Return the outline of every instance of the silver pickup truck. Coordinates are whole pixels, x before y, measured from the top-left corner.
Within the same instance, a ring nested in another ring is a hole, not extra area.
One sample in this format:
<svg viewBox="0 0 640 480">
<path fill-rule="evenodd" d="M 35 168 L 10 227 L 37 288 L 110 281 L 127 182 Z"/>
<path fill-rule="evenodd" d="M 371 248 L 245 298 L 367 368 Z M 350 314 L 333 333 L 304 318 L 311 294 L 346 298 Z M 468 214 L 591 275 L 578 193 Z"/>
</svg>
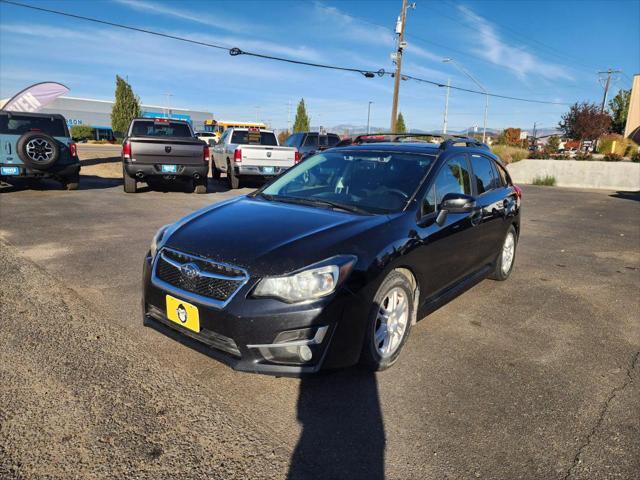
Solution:
<svg viewBox="0 0 640 480">
<path fill-rule="evenodd" d="M 209 168 L 209 148 L 207 144 L 196 137 L 189 123 L 185 121 L 163 118 L 135 118 L 131 123 L 123 143 L 122 152 L 124 191 L 130 193 L 137 193 L 137 182 L 172 181 L 186 181 L 189 190 L 198 193 L 206 193 Z"/>
<path fill-rule="evenodd" d="M 220 178 L 221 172 L 226 172 L 228 185 L 232 190 L 240 187 L 241 178 L 252 177 L 270 178 L 279 174 L 291 167 L 300 160 L 296 148 L 279 146 L 277 138 L 274 132 L 270 130 L 263 130 L 256 128 L 227 128 L 218 143 L 213 143 L 212 154 L 212 175 L 214 179 Z"/>
</svg>

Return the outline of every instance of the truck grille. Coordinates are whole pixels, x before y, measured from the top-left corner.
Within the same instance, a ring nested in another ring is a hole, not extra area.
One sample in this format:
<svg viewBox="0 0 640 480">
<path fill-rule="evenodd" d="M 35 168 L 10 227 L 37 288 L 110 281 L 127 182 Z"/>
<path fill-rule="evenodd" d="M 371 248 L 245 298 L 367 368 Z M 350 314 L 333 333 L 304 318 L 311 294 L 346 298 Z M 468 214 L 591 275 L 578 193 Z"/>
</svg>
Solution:
<svg viewBox="0 0 640 480">
<path fill-rule="evenodd" d="M 247 280 L 248 276 L 245 271 L 231 266 L 221 264 L 173 250 L 165 248 L 160 253 L 157 260 L 155 273 L 158 279 L 180 290 L 222 302 L 229 300 Z"/>
</svg>

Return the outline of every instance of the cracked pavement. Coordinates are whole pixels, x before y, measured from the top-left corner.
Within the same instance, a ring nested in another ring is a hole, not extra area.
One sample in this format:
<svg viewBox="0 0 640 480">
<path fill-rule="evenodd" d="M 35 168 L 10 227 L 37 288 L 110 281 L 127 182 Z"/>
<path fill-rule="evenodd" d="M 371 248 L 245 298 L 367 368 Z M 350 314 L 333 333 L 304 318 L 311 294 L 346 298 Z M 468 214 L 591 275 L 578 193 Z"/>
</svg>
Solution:
<svg viewBox="0 0 640 480">
<path fill-rule="evenodd" d="M 118 180 L 89 176 L 79 192 L 46 189 L 0 188 L 0 479 L 214 478 L 513 479 L 628 479 L 640 477 L 640 391 L 637 362 L 640 349 L 640 194 L 524 186 L 523 228 L 513 276 L 506 282 L 483 281 L 415 326 L 399 362 L 391 370 L 371 376 L 355 369 L 302 380 L 239 374 L 194 350 L 142 326 L 139 308 L 141 261 L 155 229 L 199 207 L 236 194 L 215 181 L 210 195 L 153 192 L 125 195 Z"/>
</svg>

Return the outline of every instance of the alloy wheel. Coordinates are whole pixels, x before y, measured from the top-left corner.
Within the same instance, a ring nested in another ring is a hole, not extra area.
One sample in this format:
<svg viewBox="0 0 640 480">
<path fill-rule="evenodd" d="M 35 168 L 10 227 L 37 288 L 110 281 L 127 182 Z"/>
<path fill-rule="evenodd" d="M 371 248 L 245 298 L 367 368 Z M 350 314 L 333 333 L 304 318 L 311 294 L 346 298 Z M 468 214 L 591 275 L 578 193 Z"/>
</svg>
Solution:
<svg viewBox="0 0 640 480">
<path fill-rule="evenodd" d="M 36 162 L 45 162 L 50 160 L 53 156 L 54 150 L 51 144 L 47 140 L 40 138 L 34 138 L 27 143 L 25 149 L 26 153 L 30 159 Z"/>
<path fill-rule="evenodd" d="M 404 290 L 398 287 L 393 287 L 385 296 L 380 305 L 376 321 L 376 326 L 374 336 L 374 340 L 376 348 L 380 356 L 384 358 L 391 357 L 399 348 L 406 332 L 409 319 L 409 304 Z"/>
<path fill-rule="evenodd" d="M 515 238 L 513 232 L 509 232 L 504 242 L 502 252 L 502 263 L 501 267 L 502 273 L 506 275 L 510 270 L 513 262 L 515 251 Z"/>
</svg>

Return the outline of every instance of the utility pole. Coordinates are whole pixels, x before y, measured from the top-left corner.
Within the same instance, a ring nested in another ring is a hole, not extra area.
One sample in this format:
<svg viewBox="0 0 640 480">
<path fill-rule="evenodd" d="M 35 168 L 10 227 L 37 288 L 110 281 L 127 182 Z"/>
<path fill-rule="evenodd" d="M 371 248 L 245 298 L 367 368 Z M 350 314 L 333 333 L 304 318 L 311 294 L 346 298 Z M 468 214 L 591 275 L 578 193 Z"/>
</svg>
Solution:
<svg viewBox="0 0 640 480">
<path fill-rule="evenodd" d="M 534 122 L 533 129 L 533 135 L 532 146 L 534 149 L 534 151 L 537 150 L 537 122 Z"/>
<path fill-rule="evenodd" d="M 444 119 L 443 126 L 443 134 L 447 133 L 448 111 L 448 105 L 450 89 L 450 77 L 447 82 L 447 87 L 445 101 Z"/>
<path fill-rule="evenodd" d="M 596 72 L 600 75 L 607 74 L 606 80 L 604 86 L 604 93 L 600 113 L 604 113 L 604 111 L 607 99 L 609 87 L 611 82 L 612 74 L 617 73 L 621 73 L 621 70 L 615 70 L 610 68 L 606 71 L 602 71 Z M 602 76 L 600 81 L 603 81 Z"/>
<path fill-rule="evenodd" d="M 367 134 L 371 133 L 370 132 L 370 116 L 372 101 L 370 101 L 368 102 L 368 106 L 367 125 Z"/>
<path fill-rule="evenodd" d="M 166 106 L 167 110 L 166 117 L 169 118 L 170 116 L 170 97 L 174 96 L 170 92 L 166 92 L 164 95 L 166 96 Z"/>
<path fill-rule="evenodd" d="M 400 15 L 398 18 L 395 31 L 398 36 L 396 52 L 391 55 L 396 65 L 396 70 L 394 76 L 394 88 L 392 106 L 390 127 L 391 132 L 395 132 L 397 117 L 398 101 L 399 89 L 401 77 L 401 70 L 403 50 L 406 46 L 406 42 L 404 40 L 404 36 L 406 21 L 406 16 L 407 8 L 415 9 L 415 3 L 410 4 L 408 8 L 407 4 L 407 0 L 402 0 L 402 10 Z"/>
<path fill-rule="evenodd" d="M 291 113 L 291 101 L 289 98 L 287 105 L 287 130 L 290 134 L 291 132 L 291 123 L 290 119 Z"/>
</svg>

